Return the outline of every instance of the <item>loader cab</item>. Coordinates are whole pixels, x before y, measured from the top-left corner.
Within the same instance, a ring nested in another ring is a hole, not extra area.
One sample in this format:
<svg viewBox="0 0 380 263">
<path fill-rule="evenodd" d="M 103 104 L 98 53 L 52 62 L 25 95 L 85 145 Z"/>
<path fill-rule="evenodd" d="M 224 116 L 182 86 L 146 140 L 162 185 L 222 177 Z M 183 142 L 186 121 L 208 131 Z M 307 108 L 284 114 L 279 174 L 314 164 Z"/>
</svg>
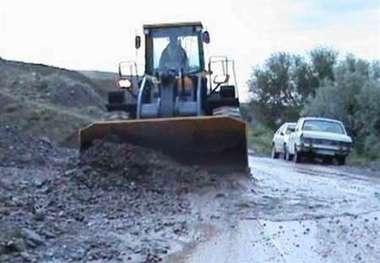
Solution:
<svg viewBox="0 0 380 263">
<path fill-rule="evenodd" d="M 179 23 L 177 24 L 169 24 L 147 25 L 144 26 L 145 43 L 145 73 L 151 75 L 156 75 L 164 71 L 172 71 L 176 73 L 189 74 L 201 72 L 205 69 L 205 65 L 203 43 L 204 37 L 203 27 L 201 23 Z M 165 63 L 165 57 L 171 57 L 178 62 L 176 63 Z"/>
<path fill-rule="evenodd" d="M 137 100 L 136 118 L 149 118 L 183 116 L 199 116 L 205 114 L 205 105 L 207 93 L 207 78 L 202 74 L 205 70 L 205 64 L 203 43 L 208 43 L 208 33 L 203 31 L 203 25 L 199 22 L 163 24 L 144 25 L 143 29 L 145 40 L 145 74 L 142 83 L 139 87 L 139 94 Z M 141 39 L 136 36 L 136 48 L 141 47 Z"/>
<path fill-rule="evenodd" d="M 208 32 L 204 30 L 201 22 L 189 22 L 185 23 L 143 25 L 143 30 L 145 41 L 145 70 L 143 76 L 132 77 L 137 74 L 137 64 L 133 62 L 124 62 L 119 64 L 119 71 L 120 79 L 117 85 L 123 90 L 115 92 L 110 92 L 107 108 L 110 112 L 120 110 L 128 112 L 130 117 L 139 119 L 146 118 L 159 118 L 212 115 L 217 114 L 225 114 L 220 110 L 225 107 L 239 109 L 239 104 L 235 74 L 234 61 L 224 57 L 210 57 L 207 64 L 205 63 L 204 44 L 208 44 L 210 40 Z M 142 39 L 139 35 L 135 39 L 135 48 L 141 48 Z"/>
</svg>

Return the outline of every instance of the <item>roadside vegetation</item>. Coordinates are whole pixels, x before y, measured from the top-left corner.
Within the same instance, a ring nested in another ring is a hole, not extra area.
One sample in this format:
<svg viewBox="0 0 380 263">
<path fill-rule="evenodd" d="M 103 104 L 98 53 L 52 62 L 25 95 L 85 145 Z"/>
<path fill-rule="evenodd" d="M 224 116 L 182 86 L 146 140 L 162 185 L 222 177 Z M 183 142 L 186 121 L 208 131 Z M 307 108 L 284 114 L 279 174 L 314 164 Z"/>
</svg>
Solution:
<svg viewBox="0 0 380 263">
<path fill-rule="evenodd" d="M 380 61 L 369 61 L 358 58 L 353 55 L 339 56 L 338 52 L 329 48 L 321 47 L 308 52 L 306 56 L 281 52 L 271 55 L 264 64 L 255 67 L 248 82 L 252 97 L 249 104 L 245 105 L 244 114 L 251 123 L 250 140 L 252 147 L 259 155 L 268 154 L 273 133 L 284 121 L 295 121 L 302 116 L 326 117 L 341 120 L 345 125 L 349 134 L 354 139 L 354 148 L 348 162 L 357 165 L 366 165 L 370 162 L 380 161 Z"/>
</svg>

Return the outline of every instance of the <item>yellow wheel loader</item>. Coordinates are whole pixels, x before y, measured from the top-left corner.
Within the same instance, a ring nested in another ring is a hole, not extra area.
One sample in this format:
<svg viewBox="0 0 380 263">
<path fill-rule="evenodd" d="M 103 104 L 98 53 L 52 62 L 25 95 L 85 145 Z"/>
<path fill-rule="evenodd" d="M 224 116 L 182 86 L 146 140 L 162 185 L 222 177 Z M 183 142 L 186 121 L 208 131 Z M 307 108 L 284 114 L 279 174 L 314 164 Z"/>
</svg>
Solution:
<svg viewBox="0 0 380 263">
<path fill-rule="evenodd" d="M 144 25 L 143 30 L 145 41 L 145 71 L 143 76 L 138 76 L 136 62 L 123 62 L 119 64 L 120 79 L 118 82 L 119 90 L 109 92 L 107 108 L 110 112 L 126 112 L 129 119 L 100 121 L 92 124 L 80 130 L 80 152 L 84 151 L 91 146 L 94 140 L 100 140 L 115 136 L 121 141 L 155 149 L 164 153 L 184 164 L 204 166 L 211 169 L 224 169 L 236 171 L 248 171 L 247 157 L 246 124 L 240 117 L 239 102 L 236 85 L 234 62 L 224 57 L 211 57 L 207 65 L 205 63 L 204 44 L 210 43 L 210 37 L 208 32 L 204 30 L 201 22 L 185 23 Z M 140 36 L 135 37 L 135 48 L 140 48 L 142 40 Z"/>
</svg>

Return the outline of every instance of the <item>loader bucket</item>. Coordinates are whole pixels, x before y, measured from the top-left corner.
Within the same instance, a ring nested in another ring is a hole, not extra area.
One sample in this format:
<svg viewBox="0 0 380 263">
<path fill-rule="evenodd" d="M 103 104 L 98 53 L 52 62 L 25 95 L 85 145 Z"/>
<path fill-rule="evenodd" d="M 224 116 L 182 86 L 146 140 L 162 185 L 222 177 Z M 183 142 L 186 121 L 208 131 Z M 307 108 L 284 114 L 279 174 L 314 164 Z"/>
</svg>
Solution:
<svg viewBox="0 0 380 263">
<path fill-rule="evenodd" d="M 199 165 L 213 170 L 244 171 L 248 171 L 246 132 L 246 125 L 243 121 L 227 116 L 202 116 L 198 117 L 184 117 L 129 120 L 120 120 L 96 122 L 80 130 L 80 151 L 82 152 L 91 146 L 94 140 L 103 140 L 115 136 L 120 141 L 154 149 L 163 152 L 179 162 L 190 165 Z"/>
</svg>

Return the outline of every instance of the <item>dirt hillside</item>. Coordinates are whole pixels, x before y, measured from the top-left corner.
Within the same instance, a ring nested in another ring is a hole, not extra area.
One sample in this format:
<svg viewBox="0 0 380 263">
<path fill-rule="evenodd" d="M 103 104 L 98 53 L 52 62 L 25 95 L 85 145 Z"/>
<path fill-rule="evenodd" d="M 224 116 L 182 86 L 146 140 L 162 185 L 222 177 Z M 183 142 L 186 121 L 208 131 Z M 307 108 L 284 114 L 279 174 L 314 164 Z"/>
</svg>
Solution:
<svg viewBox="0 0 380 263">
<path fill-rule="evenodd" d="M 105 100 L 104 93 L 98 93 L 99 88 L 97 84 L 79 72 L 43 65 L 11 61 L 0 59 L 0 108 L 1 114 L 0 118 L 2 126 L 11 126 L 31 136 L 44 136 L 55 142 L 64 143 L 67 139 L 77 133 L 78 129 L 83 126 L 103 117 L 105 113 Z"/>
<path fill-rule="evenodd" d="M 54 105 L 75 110 L 82 110 L 85 108 L 99 109 L 104 110 L 104 99 L 95 90 L 96 84 L 79 72 L 43 65 L 3 60 L 0 60 L 0 83 L 1 91 L 13 95 L 17 97 L 26 99 L 41 103 Z"/>
<path fill-rule="evenodd" d="M 104 98 L 107 98 L 107 92 L 114 90 L 115 90 L 116 82 L 117 81 L 119 77 L 117 73 L 110 72 L 94 71 L 78 71 L 82 74 L 88 78 L 94 83 L 96 84 L 95 89 L 95 91 L 99 94 Z"/>
</svg>

